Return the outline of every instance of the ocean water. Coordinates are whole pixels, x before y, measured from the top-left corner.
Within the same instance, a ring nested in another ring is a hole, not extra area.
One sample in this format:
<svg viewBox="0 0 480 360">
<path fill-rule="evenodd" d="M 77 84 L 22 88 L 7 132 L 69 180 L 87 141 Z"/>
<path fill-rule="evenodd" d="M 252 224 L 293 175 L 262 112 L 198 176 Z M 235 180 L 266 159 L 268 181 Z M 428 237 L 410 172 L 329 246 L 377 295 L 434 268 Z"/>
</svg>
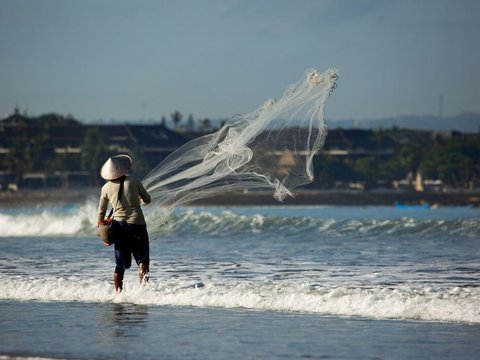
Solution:
<svg viewBox="0 0 480 360">
<path fill-rule="evenodd" d="M 0 359 L 24 358 L 115 359 L 133 355 L 141 359 L 178 358 L 218 359 L 247 358 L 477 358 L 480 346 L 480 209 L 444 206 L 436 209 L 397 209 L 393 207 L 214 207 L 177 209 L 166 224 L 151 232 L 151 282 L 143 288 L 137 282 L 137 272 L 134 267 L 126 272 L 123 294 L 115 295 L 113 289 L 113 249 L 103 246 L 95 231 L 96 200 L 59 207 L 7 208 L 0 211 Z M 146 211 L 148 225 L 154 225 L 160 217 L 155 208 Z"/>
</svg>

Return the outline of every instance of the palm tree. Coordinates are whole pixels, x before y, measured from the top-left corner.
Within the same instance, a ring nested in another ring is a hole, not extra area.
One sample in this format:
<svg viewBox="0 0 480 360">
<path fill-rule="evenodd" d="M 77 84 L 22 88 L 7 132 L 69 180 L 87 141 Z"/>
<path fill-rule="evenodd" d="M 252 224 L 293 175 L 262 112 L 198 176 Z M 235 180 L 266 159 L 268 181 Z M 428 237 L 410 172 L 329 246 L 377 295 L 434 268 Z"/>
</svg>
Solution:
<svg viewBox="0 0 480 360">
<path fill-rule="evenodd" d="M 175 112 L 171 114 L 171 117 L 172 121 L 174 124 L 175 129 L 177 129 L 179 125 L 180 121 L 181 121 L 183 116 L 182 115 L 179 111 L 175 111 Z"/>
<path fill-rule="evenodd" d="M 210 130 L 211 128 L 211 122 L 209 118 L 204 118 L 202 121 L 201 126 L 204 132 L 205 131 Z"/>
</svg>

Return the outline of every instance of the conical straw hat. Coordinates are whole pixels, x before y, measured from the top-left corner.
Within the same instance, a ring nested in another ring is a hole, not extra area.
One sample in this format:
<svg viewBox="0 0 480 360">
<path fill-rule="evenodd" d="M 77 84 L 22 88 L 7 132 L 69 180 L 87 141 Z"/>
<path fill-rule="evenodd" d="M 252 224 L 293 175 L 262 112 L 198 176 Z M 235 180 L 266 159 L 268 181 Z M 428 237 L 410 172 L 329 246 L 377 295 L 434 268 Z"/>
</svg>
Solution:
<svg viewBox="0 0 480 360">
<path fill-rule="evenodd" d="M 126 174 L 131 168 L 132 162 L 131 158 L 127 155 L 117 155 L 109 158 L 102 167 L 100 173 L 101 177 L 107 180 L 114 180 L 119 178 Z"/>
</svg>

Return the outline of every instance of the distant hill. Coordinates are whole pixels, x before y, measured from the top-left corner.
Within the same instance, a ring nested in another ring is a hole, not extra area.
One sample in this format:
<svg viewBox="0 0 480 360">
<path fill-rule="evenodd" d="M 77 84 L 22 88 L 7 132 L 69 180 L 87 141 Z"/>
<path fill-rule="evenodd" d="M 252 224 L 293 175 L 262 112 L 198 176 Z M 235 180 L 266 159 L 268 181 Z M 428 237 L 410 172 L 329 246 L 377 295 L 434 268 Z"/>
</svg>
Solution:
<svg viewBox="0 0 480 360">
<path fill-rule="evenodd" d="M 339 127 L 344 128 L 372 129 L 397 127 L 402 128 L 420 130 L 443 131 L 448 131 L 452 130 L 469 133 L 476 133 L 480 132 L 480 113 L 462 113 L 458 115 L 450 117 L 426 116 L 400 116 L 381 119 L 343 120 L 326 120 L 328 128 L 335 128 Z"/>
<path fill-rule="evenodd" d="M 416 115 L 403 115 L 392 117 L 377 119 L 348 119 L 332 120 L 326 119 L 327 127 L 331 129 L 339 128 L 348 129 L 362 129 L 366 130 L 383 128 L 384 129 L 395 127 L 414 130 L 441 131 L 449 131 L 453 130 L 465 133 L 480 133 L 480 113 L 465 112 L 458 115 L 449 117 L 442 117 L 431 115 L 420 116 Z M 119 125 L 130 124 L 159 125 L 162 121 L 151 119 L 139 119 L 119 120 L 111 119 L 109 120 L 103 120 L 81 121 L 85 124 Z M 209 119 L 211 131 L 220 127 L 229 119 L 224 118 Z M 170 119 L 166 119 L 164 125 L 173 129 L 176 127 Z M 186 121 L 179 123 L 179 129 L 186 130 Z M 195 130 L 202 128 L 198 119 L 195 123 Z"/>
</svg>

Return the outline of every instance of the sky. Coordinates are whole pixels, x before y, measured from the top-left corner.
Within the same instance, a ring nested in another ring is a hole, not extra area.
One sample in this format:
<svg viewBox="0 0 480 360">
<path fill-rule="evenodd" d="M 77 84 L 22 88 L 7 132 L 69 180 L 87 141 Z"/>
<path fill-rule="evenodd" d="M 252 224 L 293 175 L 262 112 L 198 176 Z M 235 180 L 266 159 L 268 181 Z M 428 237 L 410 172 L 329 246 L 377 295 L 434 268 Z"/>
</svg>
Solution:
<svg viewBox="0 0 480 360">
<path fill-rule="evenodd" d="M 443 116 L 452 116 L 464 112 L 480 112 L 480 0 L 173 0 L 169 1 L 83 0 L 0 0 L 0 118 L 17 107 L 32 116 L 54 112 L 86 121 L 111 120 L 129 121 L 167 118 L 178 109 L 185 117 L 219 119 L 252 112 L 268 98 L 280 98 L 288 84 L 297 82 L 307 69 L 315 68 L 323 72 L 329 68 L 337 68 L 340 75 L 336 89 L 327 103 L 324 113 L 326 119 L 372 119 L 402 115 L 437 115 L 440 110 L 440 97 L 443 97 Z"/>
</svg>

